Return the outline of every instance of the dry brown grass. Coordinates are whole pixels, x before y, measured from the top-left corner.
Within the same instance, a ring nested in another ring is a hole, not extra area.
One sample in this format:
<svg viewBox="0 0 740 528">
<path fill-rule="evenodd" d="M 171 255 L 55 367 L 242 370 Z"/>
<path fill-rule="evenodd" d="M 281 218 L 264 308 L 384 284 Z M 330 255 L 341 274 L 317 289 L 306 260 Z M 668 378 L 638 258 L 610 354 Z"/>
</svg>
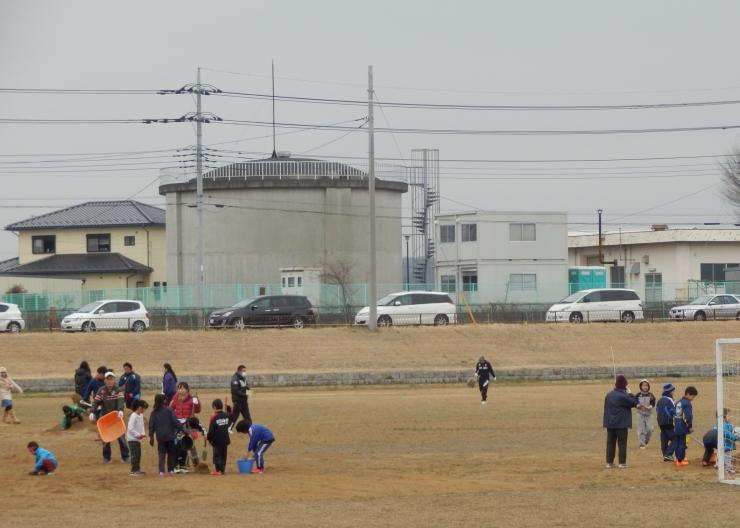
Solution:
<svg viewBox="0 0 740 528">
<path fill-rule="evenodd" d="M 101 363 L 120 371 L 122 361 L 130 361 L 142 375 L 158 374 L 164 361 L 172 363 L 178 375 L 231 373 L 240 362 L 246 364 L 252 373 L 283 372 L 471 368 L 480 354 L 485 354 L 496 367 L 523 367 L 576 365 L 593 366 L 611 365 L 612 349 L 618 365 L 712 363 L 715 338 L 737 336 L 740 332 L 736 321 L 695 323 L 558 325 L 491 325 L 436 328 L 390 328 L 371 335 L 364 328 L 266 329 L 262 330 L 197 332 L 191 331 L 154 332 L 140 334 L 123 333 L 65 334 L 28 333 L 17 335 L 0 335 L 0 361 L 15 377 L 70 376 L 83 358 L 94 368 Z"/>
<path fill-rule="evenodd" d="M 630 434 L 629 470 L 603 470 L 604 433 L 600 426 L 603 396 L 609 387 L 604 383 L 499 385 L 493 388 L 492 405 L 479 406 L 476 390 L 459 387 L 259 391 L 251 404 L 256 419 L 272 427 L 278 440 L 266 457 L 268 472 L 260 477 L 234 474 L 236 456 L 244 449 L 245 437 L 234 437 L 225 478 L 189 475 L 163 480 L 155 477 L 155 450 L 144 445 L 143 464 L 149 475 L 138 480 L 128 477 L 128 468 L 116 459 L 105 467 L 101 462 L 100 449 L 87 425 L 64 433 L 57 430 L 63 397 L 19 397 L 16 402 L 22 426 L 0 425 L 0 470 L 4 476 L 2 526 L 27 527 L 110 525 L 158 526 L 207 524 L 214 527 L 240 524 L 257 527 L 297 526 L 348 527 L 364 526 L 421 527 L 480 526 L 515 527 L 736 526 L 737 489 L 716 484 L 714 471 L 699 467 L 700 449 L 693 445 L 689 451 L 690 466 L 681 470 L 661 461 L 656 441 L 645 451 L 636 450 L 634 433 Z M 25 477 L 33 462 L 24 445 L 32 438 L 53 451 L 62 463 L 56 477 Z M 700 382 L 696 410 L 697 435 L 709 427 L 713 417 L 712 384 Z"/>
</svg>

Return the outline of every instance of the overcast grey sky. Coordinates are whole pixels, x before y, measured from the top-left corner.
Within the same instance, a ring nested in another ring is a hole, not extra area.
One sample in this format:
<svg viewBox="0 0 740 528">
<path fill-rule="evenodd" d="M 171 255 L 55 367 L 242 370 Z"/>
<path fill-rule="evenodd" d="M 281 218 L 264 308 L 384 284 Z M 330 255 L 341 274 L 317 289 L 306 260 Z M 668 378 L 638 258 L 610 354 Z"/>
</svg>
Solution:
<svg viewBox="0 0 740 528">
<path fill-rule="evenodd" d="M 196 66 L 204 66 L 203 81 L 231 91 L 269 92 L 270 60 L 276 61 L 278 95 L 364 99 L 368 63 L 374 65 L 377 96 L 382 101 L 513 105 L 629 104 L 740 99 L 740 72 L 737 67 L 739 2 L 628 1 L 614 2 L 575 1 L 457 2 L 386 1 L 204 2 L 182 1 L 0 1 L 1 88 L 173 89 L 195 80 Z M 731 221 L 730 210 L 722 200 L 716 157 L 654 161 L 580 163 L 466 164 L 452 161 L 443 166 L 442 210 L 483 209 L 568 210 L 572 223 L 593 222 L 595 208 L 604 208 L 607 220 L 646 210 L 619 222 L 627 229 L 633 223 Z M 127 198 L 151 183 L 137 198 L 148 203 L 163 203 L 156 190 L 157 167 L 171 165 L 175 158 L 143 158 L 98 162 L 114 166 L 76 172 L 75 162 L 53 162 L 68 154 L 172 149 L 194 144 L 192 124 L 0 124 L 0 225 L 93 198 Z M 408 156 L 411 148 L 439 148 L 442 159 L 546 159 L 621 158 L 725 154 L 738 143 L 738 133 L 730 130 L 660 134 L 568 136 L 379 135 L 376 152 L 382 157 Z M 375 117 L 381 126 L 434 128 L 518 130 L 631 129 L 740 124 L 740 105 L 677 109 L 583 112 L 478 112 L 387 109 Z M 0 118 L 120 118 L 177 117 L 195 108 L 191 96 L 125 95 L 33 95 L 0 93 Z M 224 124 L 205 126 L 206 144 L 247 138 L 221 147 L 268 154 L 272 147 L 268 129 Z M 363 108 L 279 103 L 277 121 L 326 124 L 364 117 Z M 205 109 L 231 119 L 270 121 L 270 102 L 205 97 Z M 339 138 L 343 133 L 306 131 L 279 137 L 278 148 L 298 153 Z M 367 135 L 356 132 L 310 154 L 314 156 L 364 156 L 367 152 Z M 607 176 L 611 179 L 491 181 L 493 175 L 520 177 Z M 17 255 L 15 235 L 0 233 L 0 260 Z M 42 165 L 72 172 L 37 172 Z M 23 158 L 5 155 L 34 154 Z"/>
</svg>

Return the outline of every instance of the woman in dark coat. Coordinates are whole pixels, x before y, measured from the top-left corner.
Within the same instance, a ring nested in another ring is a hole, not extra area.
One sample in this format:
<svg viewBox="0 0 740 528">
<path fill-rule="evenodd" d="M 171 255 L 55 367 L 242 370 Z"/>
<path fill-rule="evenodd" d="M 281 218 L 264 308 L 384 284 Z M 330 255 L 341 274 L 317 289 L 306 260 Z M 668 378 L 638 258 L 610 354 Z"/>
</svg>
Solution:
<svg viewBox="0 0 740 528">
<path fill-rule="evenodd" d="M 632 409 L 638 404 L 638 398 L 630 393 L 627 388 L 627 380 L 625 376 L 621 375 L 616 377 L 615 388 L 606 395 L 604 404 L 603 427 L 607 429 L 606 462 L 607 469 L 612 469 L 617 445 L 619 450 L 619 467 L 623 469 L 627 467 L 626 459 L 628 432 L 632 425 Z"/>
<path fill-rule="evenodd" d="M 81 396 L 83 395 L 88 385 L 92 378 L 91 370 L 87 361 L 82 361 L 80 365 L 76 370 L 74 376 L 75 392 Z"/>
<path fill-rule="evenodd" d="M 162 386 L 162 394 L 164 394 L 167 404 L 172 401 L 177 391 L 177 376 L 169 363 L 164 363 L 163 366 L 164 372 Z"/>
</svg>

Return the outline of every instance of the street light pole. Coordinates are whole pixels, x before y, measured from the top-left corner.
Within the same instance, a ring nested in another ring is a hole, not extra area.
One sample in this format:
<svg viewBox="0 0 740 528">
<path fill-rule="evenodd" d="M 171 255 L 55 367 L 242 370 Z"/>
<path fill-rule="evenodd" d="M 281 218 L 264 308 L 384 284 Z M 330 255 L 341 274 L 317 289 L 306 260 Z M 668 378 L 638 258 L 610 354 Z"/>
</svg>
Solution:
<svg viewBox="0 0 740 528">
<path fill-rule="evenodd" d="M 407 285 L 406 289 L 410 291 L 410 268 L 409 243 L 410 235 L 404 235 L 406 244 L 406 285 Z"/>
<path fill-rule="evenodd" d="M 375 331 L 377 327 L 377 285 L 376 262 L 376 222 L 375 199 L 375 158 L 374 135 L 374 118 L 373 105 L 374 101 L 373 78 L 373 68 L 371 64 L 368 67 L 368 140 L 369 156 L 368 179 L 369 201 L 369 227 L 370 245 L 369 249 L 370 265 L 368 301 L 369 307 L 368 330 Z"/>
</svg>

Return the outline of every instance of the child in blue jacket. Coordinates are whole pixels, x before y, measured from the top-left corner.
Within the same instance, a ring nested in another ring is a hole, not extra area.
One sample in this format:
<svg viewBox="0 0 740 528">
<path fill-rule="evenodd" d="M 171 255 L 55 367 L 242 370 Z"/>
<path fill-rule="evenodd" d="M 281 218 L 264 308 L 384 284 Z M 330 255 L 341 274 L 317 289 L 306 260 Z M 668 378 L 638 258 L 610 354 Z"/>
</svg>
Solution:
<svg viewBox="0 0 740 528">
<path fill-rule="evenodd" d="M 725 471 L 731 474 L 735 472 L 733 468 L 732 459 L 732 453 L 736 447 L 736 442 L 740 437 L 736 432 L 734 427 L 730 420 L 730 410 L 724 407 L 723 412 L 723 437 L 724 465 Z M 712 460 L 714 453 L 718 448 L 718 430 L 716 425 L 704 435 L 703 440 L 705 451 L 702 462 L 704 467 L 712 465 Z"/>
<path fill-rule="evenodd" d="M 698 394 L 697 388 L 690 386 L 685 389 L 684 397 L 676 404 L 675 409 L 674 423 L 675 431 L 675 466 L 682 467 L 690 464 L 686 459 L 687 438 L 693 431 L 693 409 L 692 402 Z"/>
<path fill-rule="evenodd" d="M 656 410 L 657 421 L 660 429 L 661 449 L 664 462 L 674 462 L 673 456 L 675 448 L 675 433 L 674 426 L 675 404 L 673 399 L 675 387 L 671 382 L 663 385 L 662 397 L 657 401 Z"/>
<path fill-rule="evenodd" d="M 276 439 L 270 429 L 263 425 L 250 423 L 249 421 L 243 420 L 237 424 L 236 429 L 238 433 L 248 434 L 250 437 L 247 456 L 248 458 L 250 452 L 254 453 L 254 458 L 256 463 L 256 467 L 251 473 L 264 474 L 264 454 L 271 446 Z"/>
<path fill-rule="evenodd" d="M 54 455 L 47 450 L 40 447 L 37 442 L 32 441 L 27 444 L 27 447 L 29 453 L 35 456 L 36 462 L 34 469 L 30 474 L 36 476 L 53 475 L 58 465 L 58 463 Z"/>
</svg>

